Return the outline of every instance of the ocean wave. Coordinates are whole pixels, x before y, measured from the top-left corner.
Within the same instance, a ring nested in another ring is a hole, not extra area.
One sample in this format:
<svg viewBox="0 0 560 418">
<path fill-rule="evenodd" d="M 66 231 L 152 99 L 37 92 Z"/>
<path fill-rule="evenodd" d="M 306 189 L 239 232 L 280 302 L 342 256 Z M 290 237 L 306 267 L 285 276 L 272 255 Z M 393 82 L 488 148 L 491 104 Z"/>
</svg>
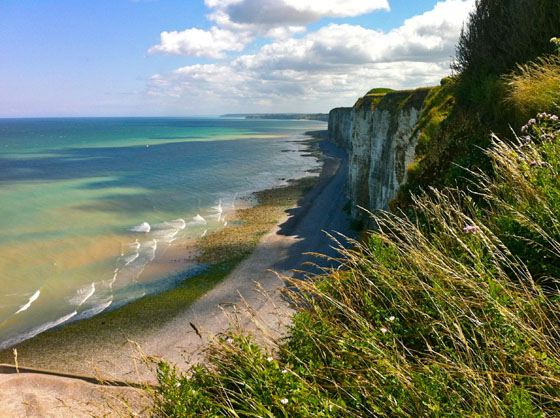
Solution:
<svg viewBox="0 0 560 418">
<path fill-rule="evenodd" d="M 186 225 L 187 225 L 185 220 L 181 218 L 177 219 L 161 223 L 153 225 L 152 226 L 152 230 L 161 229 L 174 229 L 181 230 L 185 229 Z"/>
<path fill-rule="evenodd" d="M 206 222 L 205 218 L 204 218 L 198 214 L 192 219 L 197 223 L 202 223 L 206 224 Z"/>
<path fill-rule="evenodd" d="M 218 205 L 213 207 L 213 209 L 215 209 L 218 213 L 222 213 L 223 211 L 222 205 L 222 201 L 220 198 Z"/>
<path fill-rule="evenodd" d="M 96 283 L 91 283 L 79 289 L 78 290 L 76 296 L 70 299 L 70 303 L 75 306 L 78 307 L 82 306 L 95 292 L 96 291 L 95 284 Z"/>
<path fill-rule="evenodd" d="M 151 228 L 150 224 L 146 222 L 143 222 L 143 223 L 137 226 L 133 227 L 129 229 L 131 232 L 146 233 L 150 232 Z"/>
<path fill-rule="evenodd" d="M 150 234 L 158 241 L 168 242 L 176 237 L 180 230 L 178 229 L 164 229 L 162 230 L 154 231 Z"/>
<path fill-rule="evenodd" d="M 158 246 L 158 239 L 154 239 L 140 243 L 135 253 L 119 257 L 117 260 L 117 267 L 114 271 L 112 279 L 108 282 L 108 288 L 112 290 L 116 284 L 118 288 L 120 288 L 135 283 L 147 265 L 155 259 Z"/>
<path fill-rule="evenodd" d="M 4 349 L 31 338 L 50 329 L 62 324 L 77 315 L 77 311 L 73 311 L 73 312 L 62 317 L 54 321 L 48 322 L 40 326 L 35 328 L 28 332 L 17 336 L 7 340 L 0 343 L 0 349 Z"/>
<path fill-rule="evenodd" d="M 127 244 L 127 247 L 137 250 L 140 248 L 140 244 L 137 238 L 134 243 Z"/>
<path fill-rule="evenodd" d="M 31 305 L 39 296 L 41 292 L 39 291 L 41 290 L 37 290 L 30 298 L 26 304 L 20 307 L 18 311 L 15 313 L 16 315 L 28 309 Z"/>
<path fill-rule="evenodd" d="M 107 300 L 91 308 L 79 313 L 74 319 L 76 320 L 80 320 L 90 318 L 99 314 L 106 310 L 113 303 L 113 299 L 112 297 Z"/>
<path fill-rule="evenodd" d="M 139 253 L 137 251 L 136 253 L 129 255 L 123 258 L 125 265 L 126 266 L 127 266 L 133 262 L 139 257 Z"/>
</svg>

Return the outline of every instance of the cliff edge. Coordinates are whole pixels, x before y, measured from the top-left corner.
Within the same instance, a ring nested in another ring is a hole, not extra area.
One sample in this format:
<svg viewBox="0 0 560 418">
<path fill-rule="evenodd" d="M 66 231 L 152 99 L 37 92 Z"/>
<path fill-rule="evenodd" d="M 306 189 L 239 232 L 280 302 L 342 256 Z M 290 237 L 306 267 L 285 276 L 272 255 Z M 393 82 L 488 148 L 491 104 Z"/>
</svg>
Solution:
<svg viewBox="0 0 560 418">
<path fill-rule="evenodd" d="M 346 190 L 351 202 L 351 215 L 358 219 L 365 220 L 369 217 L 360 207 L 371 210 L 380 209 L 388 209 L 389 202 L 395 197 L 400 186 L 407 181 L 407 167 L 414 162 L 420 131 L 418 124 L 421 119 L 425 101 L 431 89 L 422 88 L 416 90 L 381 93 L 376 92 L 367 94 L 358 100 L 352 108 L 335 108 L 329 114 L 328 137 L 330 141 L 345 149 L 349 155 L 348 177 Z"/>
</svg>

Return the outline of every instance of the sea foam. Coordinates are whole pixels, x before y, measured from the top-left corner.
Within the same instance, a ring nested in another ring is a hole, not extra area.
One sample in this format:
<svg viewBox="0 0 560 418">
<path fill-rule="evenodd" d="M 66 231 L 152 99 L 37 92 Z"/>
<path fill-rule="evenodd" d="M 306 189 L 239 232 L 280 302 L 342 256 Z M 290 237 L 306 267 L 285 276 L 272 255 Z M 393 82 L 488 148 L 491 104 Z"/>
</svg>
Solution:
<svg viewBox="0 0 560 418">
<path fill-rule="evenodd" d="M 95 284 L 96 283 L 89 283 L 91 284 L 85 286 L 81 288 L 76 292 L 76 296 L 70 299 L 70 303 L 78 307 L 82 306 L 95 292 L 96 291 Z"/>
<path fill-rule="evenodd" d="M 73 311 L 73 312 L 62 317 L 54 321 L 48 322 L 40 326 L 35 328 L 28 332 L 7 340 L 0 343 L 0 349 L 4 349 L 20 342 L 31 338 L 52 328 L 62 324 L 77 315 L 77 311 Z"/>
<path fill-rule="evenodd" d="M 150 224 L 146 222 L 143 222 L 143 223 L 137 226 L 130 228 L 130 230 L 131 232 L 146 233 L 150 232 L 151 228 Z"/>
<path fill-rule="evenodd" d="M 24 305 L 15 313 L 16 315 L 28 309 L 31 305 L 39 296 L 41 292 L 39 291 L 41 290 L 37 290 L 30 298 L 26 304 Z"/>
</svg>

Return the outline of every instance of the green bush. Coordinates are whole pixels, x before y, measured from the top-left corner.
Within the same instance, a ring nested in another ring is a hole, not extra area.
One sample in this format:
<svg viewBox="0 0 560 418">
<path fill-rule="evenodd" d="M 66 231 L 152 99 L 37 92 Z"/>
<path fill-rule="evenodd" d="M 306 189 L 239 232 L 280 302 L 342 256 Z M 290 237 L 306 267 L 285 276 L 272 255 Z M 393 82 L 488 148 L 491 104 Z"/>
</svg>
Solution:
<svg viewBox="0 0 560 418">
<path fill-rule="evenodd" d="M 554 52 L 554 48 L 549 41 L 552 37 L 557 36 L 560 25 L 560 7 L 557 0 L 477 0 L 475 10 L 470 14 L 469 19 L 461 34 L 456 50 L 456 59 L 453 67 L 458 73 L 477 74 L 501 74 L 511 70 L 517 65 L 533 60 L 539 56 Z"/>
</svg>

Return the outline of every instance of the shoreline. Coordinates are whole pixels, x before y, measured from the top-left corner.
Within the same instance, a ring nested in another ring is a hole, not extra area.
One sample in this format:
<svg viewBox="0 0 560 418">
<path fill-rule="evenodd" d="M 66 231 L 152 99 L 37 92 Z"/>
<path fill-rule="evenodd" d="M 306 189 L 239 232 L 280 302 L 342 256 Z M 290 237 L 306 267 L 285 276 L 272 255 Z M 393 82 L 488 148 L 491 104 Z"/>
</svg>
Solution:
<svg viewBox="0 0 560 418">
<path fill-rule="evenodd" d="M 260 239 L 284 221 L 285 212 L 291 209 L 320 178 L 316 176 L 296 180 L 285 186 L 253 193 L 258 202 L 256 206 L 236 210 L 237 226 L 220 230 L 197 242 L 202 254 L 202 259 L 212 264 L 207 270 L 193 277 L 186 279 L 174 289 L 136 301 L 110 312 L 49 331 L 0 352 L 0 363 L 14 363 L 13 348 L 17 348 L 19 365 L 111 377 L 132 379 L 147 375 L 139 371 L 141 361 L 138 357 L 136 343 L 143 345 L 162 325 L 170 323 L 218 285 L 255 250 Z M 319 151 L 316 144 L 323 139 L 312 135 L 307 141 L 308 153 L 318 156 Z M 325 157 L 321 157 L 323 171 L 325 167 Z"/>
</svg>

